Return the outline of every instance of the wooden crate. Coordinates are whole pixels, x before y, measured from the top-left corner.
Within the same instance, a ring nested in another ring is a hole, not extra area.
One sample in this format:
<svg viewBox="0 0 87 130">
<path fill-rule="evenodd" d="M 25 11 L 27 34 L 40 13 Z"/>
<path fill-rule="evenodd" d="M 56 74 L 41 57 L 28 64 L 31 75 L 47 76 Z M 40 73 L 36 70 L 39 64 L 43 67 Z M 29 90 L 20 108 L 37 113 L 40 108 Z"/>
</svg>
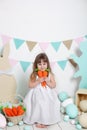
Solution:
<svg viewBox="0 0 87 130">
<path fill-rule="evenodd" d="M 76 93 L 76 97 L 75 102 L 78 108 L 79 108 L 79 105 L 80 101 L 85 100 L 87 100 L 87 89 L 79 89 Z"/>
</svg>

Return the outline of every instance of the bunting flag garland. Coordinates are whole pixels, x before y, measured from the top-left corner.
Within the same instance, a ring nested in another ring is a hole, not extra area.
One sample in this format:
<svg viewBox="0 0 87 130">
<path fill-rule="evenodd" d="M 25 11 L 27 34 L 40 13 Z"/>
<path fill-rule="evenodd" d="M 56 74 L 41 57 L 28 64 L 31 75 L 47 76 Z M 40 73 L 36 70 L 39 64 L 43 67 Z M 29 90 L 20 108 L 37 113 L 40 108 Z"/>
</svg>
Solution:
<svg viewBox="0 0 87 130">
<path fill-rule="evenodd" d="M 61 44 L 61 42 L 51 42 L 51 44 L 56 51 L 58 51 L 59 48 Z"/>
<path fill-rule="evenodd" d="M 72 40 L 66 40 L 68 41 L 63 41 L 63 43 L 67 48 L 69 50 L 72 44 Z"/>
<path fill-rule="evenodd" d="M 32 50 L 35 46 L 37 43 L 37 42 L 30 41 L 26 41 L 26 43 L 28 47 L 29 51 L 33 51 Z"/>
<path fill-rule="evenodd" d="M 60 66 L 62 70 L 64 70 L 67 62 L 67 60 L 63 60 L 61 61 L 57 61 L 58 65 Z"/>
<path fill-rule="evenodd" d="M 33 58 L 35 54 L 36 56 L 36 52 L 42 51 L 47 53 L 51 58 L 51 64 L 52 68 L 55 64 L 57 61 L 57 64 L 62 68 L 60 69 L 64 70 L 67 62 L 68 60 L 75 68 L 77 65 L 73 59 L 65 60 L 60 60 L 63 59 L 67 59 L 67 55 L 70 56 L 72 53 L 72 48 L 71 48 L 73 43 L 73 41 L 75 41 L 74 43 L 78 43 L 76 44 L 80 45 L 80 43 L 86 40 L 87 36 L 86 34 L 84 37 L 82 37 L 76 38 L 72 40 L 61 41 L 57 42 L 42 42 L 38 43 L 40 42 L 28 41 L 24 40 L 10 37 L 5 35 L 0 35 L 0 54 L 1 56 L 4 48 L 5 43 L 6 44 L 9 43 L 11 47 L 11 54 L 10 56 L 12 56 L 15 58 L 9 57 L 12 58 L 8 60 L 10 60 L 10 64 L 13 66 L 15 66 L 19 61 L 20 63 L 20 64 L 24 72 L 25 72 L 31 63 L 31 62 Z M 12 49 L 16 49 L 14 48 L 15 46 L 18 51 L 12 51 Z M 21 51 L 23 55 L 21 58 Z M 25 43 L 25 44 L 23 47 L 22 45 Z M 38 46 L 35 48 L 36 44 Z M 18 49 L 21 47 L 21 48 L 19 51 Z M 17 59 L 18 59 L 18 61 L 14 60 Z M 29 54 L 28 52 L 29 50 L 30 52 Z M 68 55 L 63 54 L 65 53 Z M 70 48 L 71 49 L 71 53 L 70 50 Z M 31 56 L 31 57 L 28 56 L 32 55 Z M 39 49 L 38 47 L 39 44 Z M 34 51 L 31 50 L 33 50 L 34 48 Z M 25 61 L 20 61 L 23 60 Z M 29 60 L 30 62 L 27 61 Z M 46 51 L 47 48 L 47 52 Z M 66 48 L 66 52 L 65 50 Z M 12 45 L 14 46 L 11 46 Z M 26 45 L 28 46 L 25 46 Z M 62 46 L 63 45 L 65 46 Z M 26 50 L 27 48 L 27 51 Z M 28 53 L 25 53 L 26 52 Z"/>
<path fill-rule="evenodd" d="M 24 72 L 26 71 L 29 66 L 30 66 L 31 62 L 20 61 L 20 65 L 21 65 Z"/>
<path fill-rule="evenodd" d="M 24 40 L 16 39 L 14 37 L 14 42 L 17 50 L 25 41 Z"/>
</svg>

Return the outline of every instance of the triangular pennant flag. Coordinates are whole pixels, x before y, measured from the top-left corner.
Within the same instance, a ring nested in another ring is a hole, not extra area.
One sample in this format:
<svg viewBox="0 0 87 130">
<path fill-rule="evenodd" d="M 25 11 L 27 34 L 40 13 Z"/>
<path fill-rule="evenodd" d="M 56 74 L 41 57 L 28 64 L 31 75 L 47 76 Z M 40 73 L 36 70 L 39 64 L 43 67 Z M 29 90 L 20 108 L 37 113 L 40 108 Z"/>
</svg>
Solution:
<svg viewBox="0 0 87 130">
<path fill-rule="evenodd" d="M 56 51 L 59 49 L 61 42 L 51 42 L 51 44 Z"/>
<path fill-rule="evenodd" d="M 12 38 L 4 35 L 1 35 L 3 45 L 4 44 L 5 46 L 5 44 L 10 42 L 11 39 Z"/>
<path fill-rule="evenodd" d="M 57 62 L 52 62 L 50 63 L 51 67 L 52 69 L 56 63 Z"/>
<path fill-rule="evenodd" d="M 87 35 L 85 35 L 85 38 L 87 38 Z"/>
<path fill-rule="evenodd" d="M 69 50 L 72 44 L 72 40 L 66 40 L 68 41 L 63 41 L 63 43 Z"/>
<path fill-rule="evenodd" d="M 11 66 L 15 66 L 18 62 L 18 61 L 13 59 L 9 59 L 9 62 Z"/>
<path fill-rule="evenodd" d="M 64 70 L 67 62 L 67 60 L 62 60 L 64 61 L 59 61 L 57 62 L 58 64 L 62 69 L 63 70 Z"/>
<path fill-rule="evenodd" d="M 79 43 L 82 42 L 84 40 L 83 37 L 78 38 L 74 39 L 77 44 L 81 44 Z"/>
<path fill-rule="evenodd" d="M 29 51 L 33 51 L 32 50 L 35 46 L 37 43 L 32 41 L 26 41 L 26 43 L 28 47 Z"/>
<path fill-rule="evenodd" d="M 20 63 L 24 72 L 25 72 L 31 63 L 30 62 L 20 61 Z"/>
<path fill-rule="evenodd" d="M 14 38 L 14 41 L 16 48 L 17 49 L 26 41 Z"/>
<path fill-rule="evenodd" d="M 44 43 L 40 42 L 42 43 L 39 43 L 40 48 L 44 51 L 48 48 L 49 44 L 49 42 Z"/>
</svg>

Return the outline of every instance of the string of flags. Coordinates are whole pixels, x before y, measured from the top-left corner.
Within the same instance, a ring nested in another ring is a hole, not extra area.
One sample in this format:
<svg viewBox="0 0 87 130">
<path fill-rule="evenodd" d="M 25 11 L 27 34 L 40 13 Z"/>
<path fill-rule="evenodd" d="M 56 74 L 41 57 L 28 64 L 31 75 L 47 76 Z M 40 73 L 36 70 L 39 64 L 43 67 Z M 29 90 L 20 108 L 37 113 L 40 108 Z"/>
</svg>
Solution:
<svg viewBox="0 0 87 130">
<path fill-rule="evenodd" d="M 12 59 L 9 59 L 9 61 L 11 65 L 11 66 L 15 66 L 16 64 L 20 63 L 21 66 L 24 72 L 26 72 L 29 67 L 32 63 L 32 62 L 21 61 L 17 61 Z M 58 67 L 59 65 L 61 69 L 64 70 L 66 66 L 67 62 L 70 62 L 67 60 L 61 60 L 63 61 L 52 62 L 50 63 L 52 68 L 53 67 L 54 67 L 57 62 Z"/>
<path fill-rule="evenodd" d="M 87 35 L 86 35 L 82 37 L 77 38 L 72 40 L 61 41 L 55 42 L 44 42 L 46 43 L 40 42 L 40 43 L 33 41 L 29 41 L 21 39 L 15 38 L 10 37 L 6 35 L 2 35 L 1 33 L 0 38 L 0 52 L 1 50 L 4 46 L 6 44 L 11 42 L 12 40 L 14 44 L 16 50 L 18 50 L 25 44 L 26 44 L 29 51 L 31 53 L 36 46 L 38 44 L 41 49 L 41 50 L 45 51 L 49 46 L 50 44 L 53 49 L 54 49 L 55 53 L 59 51 L 57 50 L 59 50 L 61 45 L 63 44 L 67 50 L 71 50 L 70 49 L 73 43 L 73 41 L 77 42 L 75 43 L 79 45 L 80 43 L 81 42 L 85 40 L 86 38 L 87 40 Z M 26 61 L 22 61 L 20 60 L 18 61 L 14 59 L 9 59 L 10 64 L 13 66 L 14 66 L 19 62 L 24 72 L 26 72 L 28 68 L 31 64 L 33 62 L 29 61 L 30 62 Z M 70 60 L 66 59 L 62 60 L 58 60 L 54 62 L 51 62 L 51 65 L 54 66 L 56 62 L 58 64 L 62 70 L 64 70 L 66 66 L 67 62 L 69 62 L 74 66 L 76 66 L 75 62 L 71 59 Z"/>
</svg>

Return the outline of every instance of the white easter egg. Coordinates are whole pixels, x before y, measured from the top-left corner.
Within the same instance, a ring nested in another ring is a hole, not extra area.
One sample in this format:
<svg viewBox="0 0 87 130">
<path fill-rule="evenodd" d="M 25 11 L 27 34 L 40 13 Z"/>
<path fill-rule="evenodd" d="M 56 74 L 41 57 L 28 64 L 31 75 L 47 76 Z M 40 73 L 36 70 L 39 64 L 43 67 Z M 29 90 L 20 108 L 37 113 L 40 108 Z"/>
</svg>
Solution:
<svg viewBox="0 0 87 130">
<path fill-rule="evenodd" d="M 73 119 L 74 120 L 70 120 L 70 122 L 73 126 L 75 124 L 75 120 Z"/>
</svg>

